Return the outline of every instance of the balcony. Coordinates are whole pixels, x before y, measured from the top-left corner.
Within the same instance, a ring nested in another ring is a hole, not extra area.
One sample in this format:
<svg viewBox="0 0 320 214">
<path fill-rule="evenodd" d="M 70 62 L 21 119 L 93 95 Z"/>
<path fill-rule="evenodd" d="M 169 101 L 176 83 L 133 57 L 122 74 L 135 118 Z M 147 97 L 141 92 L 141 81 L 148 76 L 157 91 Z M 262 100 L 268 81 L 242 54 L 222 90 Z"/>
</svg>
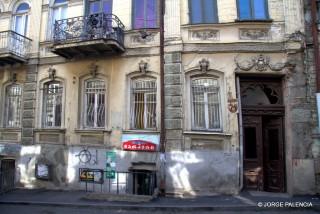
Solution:
<svg viewBox="0 0 320 214">
<path fill-rule="evenodd" d="M 10 31 L 4 31 L 0 32 L 0 66 L 11 65 L 19 63 L 23 63 L 27 62 L 32 40 L 28 38 L 13 31 L 9 30 Z"/>
<path fill-rule="evenodd" d="M 54 34 L 52 52 L 63 57 L 68 58 L 82 57 L 93 56 L 110 55 L 124 52 L 124 26 L 118 17 L 112 14 L 99 13 L 87 16 L 83 16 L 60 20 L 56 20 L 54 27 Z"/>
</svg>

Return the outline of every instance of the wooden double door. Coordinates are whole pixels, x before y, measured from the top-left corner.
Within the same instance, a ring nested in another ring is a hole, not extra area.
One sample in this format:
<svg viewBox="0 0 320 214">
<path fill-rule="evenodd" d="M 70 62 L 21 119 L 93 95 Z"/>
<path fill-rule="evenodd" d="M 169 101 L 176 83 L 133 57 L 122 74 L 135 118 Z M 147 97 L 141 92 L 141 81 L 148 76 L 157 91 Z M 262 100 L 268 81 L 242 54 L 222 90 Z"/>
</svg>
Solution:
<svg viewBox="0 0 320 214">
<path fill-rule="evenodd" d="M 244 149 L 243 153 L 244 157 L 244 187 L 249 190 L 276 192 L 285 192 L 285 181 L 284 158 L 283 120 L 283 116 L 273 116 L 263 115 L 259 116 L 255 115 L 243 115 L 243 143 Z"/>
</svg>

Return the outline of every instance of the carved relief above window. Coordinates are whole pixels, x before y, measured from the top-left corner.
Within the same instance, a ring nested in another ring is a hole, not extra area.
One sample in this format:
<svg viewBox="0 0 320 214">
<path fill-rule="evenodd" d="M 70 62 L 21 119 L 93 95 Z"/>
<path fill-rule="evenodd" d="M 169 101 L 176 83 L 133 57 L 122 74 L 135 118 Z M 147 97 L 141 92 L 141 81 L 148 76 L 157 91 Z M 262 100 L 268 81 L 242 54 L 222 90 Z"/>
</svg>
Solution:
<svg viewBox="0 0 320 214">
<path fill-rule="evenodd" d="M 257 56 L 249 58 L 250 59 L 241 60 L 239 59 L 239 55 L 235 57 L 234 62 L 235 60 L 236 68 L 236 72 L 251 71 L 255 71 L 264 72 L 270 70 L 270 71 L 279 72 L 283 71 L 289 76 L 294 72 L 295 64 L 292 62 L 287 61 L 283 62 L 271 63 L 270 58 L 261 54 Z"/>
<path fill-rule="evenodd" d="M 260 28 L 254 29 L 248 29 L 242 28 L 244 29 L 239 29 L 239 39 L 242 40 L 269 40 L 270 38 L 270 36 L 269 29 Z"/>
<path fill-rule="evenodd" d="M 220 40 L 220 34 L 219 30 L 195 30 L 193 31 L 189 31 L 189 39 L 192 40 L 198 40 L 196 41 L 202 40 L 206 41 L 207 40 L 212 41 L 216 41 Z"/>
</svg>

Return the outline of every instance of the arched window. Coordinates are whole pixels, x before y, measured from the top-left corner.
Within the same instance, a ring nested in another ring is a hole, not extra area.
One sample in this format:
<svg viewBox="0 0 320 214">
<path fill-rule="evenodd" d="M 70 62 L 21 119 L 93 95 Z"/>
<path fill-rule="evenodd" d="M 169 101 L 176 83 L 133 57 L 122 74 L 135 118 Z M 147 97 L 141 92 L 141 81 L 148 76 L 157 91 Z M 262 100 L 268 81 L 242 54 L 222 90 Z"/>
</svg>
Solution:
<svg viewBox="0 0 320 214">
<path fill-rule="evenodd" d="M 48 38 L 51 39 L 53 38 L 54 32 L 54 25 L 56 20 L 60 20 L 68 18 L 67 17 L 68 1 L 66 0 L 55 0 L 52 5 L 51 8 L 50 16 L 48 20 L 49 20 L 48 27 Z"/>
<path fill-rule="evenodd" d="M 209 77 L 203 77 L 201 78 L 195 78 L 191 79 L 191 90 L 192 112 L 192 128 L 196 130 L 221 130 L 222 127 L 221 122 L 221 112 L 220 93 L 219 95 L 220 88 L 218 79 L 213 78 Z"/>
<path fill-rule="evenodd" d="M 14 128 L 19 128 L 21 123 L 21 105 L 22 89 L 20 85 L 16 84 L 12 84 L 8 86 L 7 85 L 5 92 L 5 119 L 5 127 Z"/>
<path fill-rule="evenodd" d="M 156 129 L 156 116 L 157 116 L 156 112 L 157 98 L 156 100 L 157 94 L 157 85 L 155 79 L 138 78 L 140 79 L 133 79 L 131 87 L 131 129 Z"/>
<path fill-rule="evenodd" d="M 28 21 L 28 17 L 30 9 L 30 8 L 29 4 L 24 2 L 24 3 L 19 4 L 19 5 L 14 12 L 14 30 L 15 32 L 25 36 L 27 32 Z"/>
<path fill-rule="evenodd" d="M 85 129 L 86 128 L 103 128 L 105 125 L 105 114 L 106 94 L 106 90 L 105 81 L 100 79 L 89 79 L 84 82 L 84 110 L 83 112 L 84 120 L 83 120 Z"/>
<path fill-rule="evenodd" d="M 63 86 L 61 82 L 57 81 L 51 81 L 44 84 L 43 93 L 43 106 L 42 123 L 43 127 L 48 128 L 56 128 L 61 127 L 62 111 L 62 100 Z"/>
</svg>

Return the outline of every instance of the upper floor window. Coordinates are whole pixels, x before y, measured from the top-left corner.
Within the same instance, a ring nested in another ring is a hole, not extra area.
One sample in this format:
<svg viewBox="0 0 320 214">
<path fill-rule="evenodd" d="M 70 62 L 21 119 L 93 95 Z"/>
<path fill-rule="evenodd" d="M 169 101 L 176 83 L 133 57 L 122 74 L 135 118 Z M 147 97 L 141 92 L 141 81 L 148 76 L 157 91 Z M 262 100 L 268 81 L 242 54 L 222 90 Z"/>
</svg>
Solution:
<svg viewBox="0 0 320 214">
<path fill-rule="evenodd" d="M 156 0 L 133 0 L 133 28 L 135 29 L 148 28 L 154 28 L 158 27 L 158 1 Z"/>
<path fill-rule="evenodd" d="M 267 19 L 269 18 L 268 13 L 268 11 L 267 0 L 238 0 L 238 15 L 240 20 L 262 20 Z"/>
<path fill-rule="evenodd" d="M 112 12 L 112 0 L 88 0 L 87 14 L 91 14 L 102 13 L 111 14 Z"/>
<path fill-rule="evenodd" d="M 218 79 L 213 78 L 209 77 L 203 78 L 195 78 L 191 80 L 191 84 L 192 116 L 192 128 L 196 130 L 212 130 L 221 131 L 222 126 L 221 123 L 221 107 L 219 91 L 220 90 L 219 83 Z"/>
<path fill-rule="evenodd" d="M 20 85 L 16 84 L 12 84 L 8 86 L 7 85 L 5 92 L 6 92 L 5 97 L 5 127 L 13 128 L 17 128 L 20 127 L 21 119 L 21 105 L 22 89 Z"/>
<path fill-rule="evenodd" d="M 14 13 L 14 27 L 13 27 L 15 32 L 25 36 L 27 31 L 28 21 L 28 17 L 30 9 L 30 8 L 29 4 L 25 3 L 21 3 L 17 8 Z"/>
<path fill-rule="evenodd" d="M 217 1 L 215 0 L 189 0 L 190 14 L 191 23 L 193 24 L 206 23 L 216 23 L 218 22 L 217 5 Z"/>
<path fill-rule="evenodd" d="M 55 0 L 51 8 L 51 15 L 49 19 L 49 29 L 48 27 L 49 38 L 52 38 L 53 33 L 54 29 L 54 25 L 56 20 L 60 20 L 68 18 L 67 17 L 68 1 L 66 0 Z"/>
<path fill-rule="evenodd" d="M 156 129 L 156 105 L 157 103 L 156 98 L 157 94 L 156 79 L 135 79 L 132 81 L 131 92 L 131 129 Z"/>
<path fill-rule="evenodd" d="M 51 81 L 44 84 L 43 99 L 43 111 L 42 121 L 43 127 L 48 128 L 60 127 L 61 126 L 62 104 L 62 97 L 63 87 L 61 82 L 57 81 Z"/>
<path fill-rule="evenodd" d="M 89 79 L 84 82 L 84 109 L 83 113 L 84 121 L 83 119 L 84 125 L 84 127 L 89 128 L 103 128 L 105 125 L 105 116 L 106 90 L 105 81 L 100 79 Z"/>
</svg>

